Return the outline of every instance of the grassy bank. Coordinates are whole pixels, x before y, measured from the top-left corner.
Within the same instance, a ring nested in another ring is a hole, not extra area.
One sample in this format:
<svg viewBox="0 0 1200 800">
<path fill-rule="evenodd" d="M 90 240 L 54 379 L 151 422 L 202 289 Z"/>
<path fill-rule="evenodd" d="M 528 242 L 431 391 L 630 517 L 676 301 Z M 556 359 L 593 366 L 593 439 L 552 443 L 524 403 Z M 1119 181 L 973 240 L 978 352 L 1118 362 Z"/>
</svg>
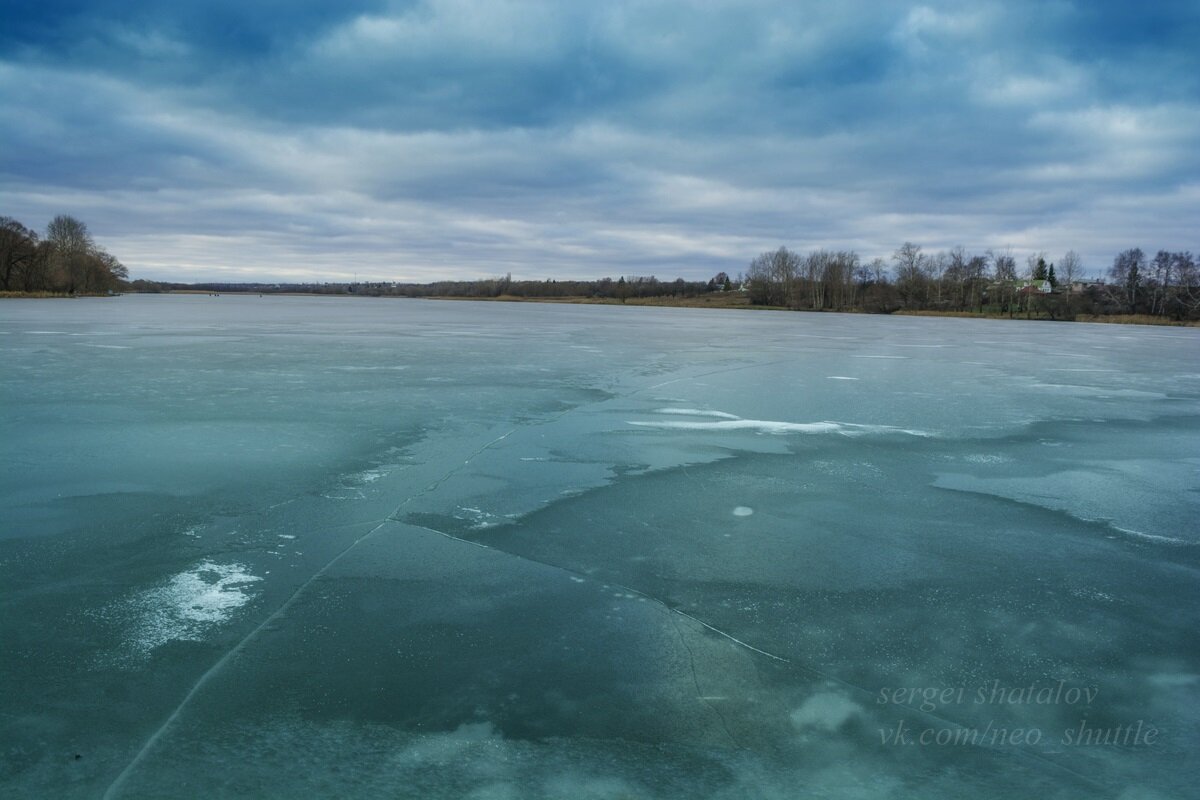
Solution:
<svg viewBox="0 0 1200 800">
<path fill-rule="evenodd" d="M 992 319 L 1006 319 L 1071 322 L 1093 322 L 1184 327 L 1200 327 L 1200 321 L 1177 320 L 1144 314 L 1090 315 L 1080 314 L 1068 317 L 1061 316 L 1055 317 L 1042 313 L 1015 312 L 1011 315 L 1005 312 L 986 311 L 982 312 L 961 311 L 913 310 L 901 310 L 894 313 L 901 316 L 946 317 Z"/>
<path fill-rule="evenodd" d="M 507 295 L 481 297 L 440 296 L 426 299 L 496 302 L 587 304 L 696 308 L 713 308 L 763 310 L 789 310 L 780 306 L 752 305 L 744 292 L 720 292 L 688 297 L 673 297 L 627 298 L 624 302 L 615 298 L 577 296 L 563 297 L 528 297 Z M 1076 315 L 1072 317 L 1052 317 L 1046 314 L 1015 312 L 1011 315 L 1006 312 L 992 311 L 977 312 L 973 311 L 900 310 L 893 313 L 898 316 L 942 317 L 990 319 L 1013 319 L 1070 322 L 1096 322 L 1187 327 L 1200 327 L 1200 321 L 1180 321 L 1149 315 Z M 841 313 L 863 313 L 851 309 Z"/>
<path fill-rule="evenodd" d="M 67 299 L 79 297 L 104 297 L 113 296 L 106 293 L 87 294 L 83 293 L 73 294 L 43 291 L 35 292 L 0 291 L 0 299 L 41 299 L 50 298 Z"/>
<path fill-rule="evenodd" d="M 1194 320 L 1174 320 L 1162 317 L 1143 314 L 1125 315 L 1076 315 L 1075 321 L 1082 322 L 1114 323 L 1119 324 L 1134 324 L 1183 327 L 1200 327 L 1200 321 Z"/>
</svg>

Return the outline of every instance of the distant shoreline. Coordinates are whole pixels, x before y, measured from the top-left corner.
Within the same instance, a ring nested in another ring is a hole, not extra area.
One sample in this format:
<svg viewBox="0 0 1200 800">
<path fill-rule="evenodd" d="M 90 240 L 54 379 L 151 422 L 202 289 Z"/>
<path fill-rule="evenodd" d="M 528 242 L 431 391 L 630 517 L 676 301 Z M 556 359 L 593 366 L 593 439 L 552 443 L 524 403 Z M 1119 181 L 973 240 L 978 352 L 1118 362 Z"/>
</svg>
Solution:
<svg viewBox="0 0 1200 800">
<path fill-rule="evenodd" d="M 0 299 L 66 299 L 89 298 L 103 298 L 119 296 L 120 293 L 72 293 L 40 291 L 34 292 L 0 291 Z"/>
<path fill-rule="evenodd" d="M 665 297 L 628 298 L 624 301 L 614 298 L 578 296 L 552 297 L 532 297 L 505 295 L 491 297 L 433 296 L 414 298 L 400 296 L 313 292 L 290 292 L 217 291 L 189 289 L 173 289 L 160 292 L 127 292 L 123 294 L 212 296 L 365 297 L 377 299 L 412 299 L 465 302 L 533 303 L 569 305 L 602 305 L 675 308 L 703 308 L 806 313 L 843 313 L 866 314 L 871 312 L 847 310 L 836 311 L 804 309 L 790 309 L 780 306 L 752 305 L 743 292 L 726 292 L 687 297 Z M 1145 314 L 1076 315 L 1072 318 L 1052 318 L 1046 315 L 1016 313 L 922 310 L 903 310 L 871 315 L 893 316 L 1072 322 L 1149 325 L 1163 327 L 1200 327 L 1200 320 L 1173 320 Z M 110 297 L 121 296 L 97 294 L 76 295 L 37 293 L 0 292 L 0 299 L 67 299 L 87 297 Z"/>
<path fill-rule="evenodd" d="M 1094 322 L 1179 327 L 1200 327 L 1200 321 L 1172 320 L 1145 314 L 1131 315 L 1077 315 L 1071 319 L 1015 313 L 923 310 L 900 310 L 889 313 L 878 313 L 850 310 L 791 309 L 782 306 L 752 305 L 742 293 L 723 293 L 696 297 L 629 298 L 624 302 L 618 299 L 585 297 L 541 298 L 509 296 L 485 297 L 464 297 L 436 296 L 419 299 L 461 301 L 533 303 L 618 305 L 654 307 L 738 309 L 756 311 L 773 311 L 820 314 L 829 313 L 844 313 L 877 316 L 903 316 L 1069 322 Z M 723 303 L 721 294 L 738 295 Z"/>
</svg>

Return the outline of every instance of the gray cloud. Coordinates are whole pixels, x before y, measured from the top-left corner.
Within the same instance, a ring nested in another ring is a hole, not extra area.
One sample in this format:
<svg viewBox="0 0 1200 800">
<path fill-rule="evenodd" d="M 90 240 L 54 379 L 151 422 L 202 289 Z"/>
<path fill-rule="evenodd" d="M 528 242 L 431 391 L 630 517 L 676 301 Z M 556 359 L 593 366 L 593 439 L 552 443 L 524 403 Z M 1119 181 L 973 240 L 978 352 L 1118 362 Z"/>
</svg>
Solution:
<svg viewBox="0 0 1200 800">
<path fill-rule="evenodd" d="M 404 4 L 218 3 L 198 10 L 157 3 L 69 3 L 23 9 L 0 37 L 2 212 L 39 226 L 56 213 L 76 213 L 137 276 L 186 280 L 267 277 L 414 279 L 512 274 L 527 277 L 645 274 L 704 278 L 719 270 L 735 271 L 769 247 L 854 247 L 867 256 L 886 256 L 906 238 L 933 247 L 1079 250 L 1094 272 L 1125 246 L 1193 248 L 1200 203 L 1200 61 L 1194 46 L 1200 14 L 1188 3 L 1164 2 L 1136 12 L 1123 3 L 847 3 L 843 4 L 619 2 L 590 7 L 554 3 L 431 0 Z"/>
</svg>

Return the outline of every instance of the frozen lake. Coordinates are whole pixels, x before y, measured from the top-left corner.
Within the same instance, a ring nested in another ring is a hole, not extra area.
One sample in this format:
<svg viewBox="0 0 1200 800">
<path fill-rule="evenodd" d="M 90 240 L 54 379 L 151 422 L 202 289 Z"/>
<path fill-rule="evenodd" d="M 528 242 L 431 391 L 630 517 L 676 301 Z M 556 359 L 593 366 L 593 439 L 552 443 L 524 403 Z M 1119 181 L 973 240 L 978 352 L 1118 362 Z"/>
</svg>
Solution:
<svg viewBox="0 0 1200 800">
<path fill-rule="evenodd" d="M 0 604 L 0 793 L 8 797 L 309 796 L 459 798 L 1195 798 L 1200 769 L 1200 329 L 706 310 L 292 297 L 128 296 L 114 299 L 0 302 Z"/>
</svg>

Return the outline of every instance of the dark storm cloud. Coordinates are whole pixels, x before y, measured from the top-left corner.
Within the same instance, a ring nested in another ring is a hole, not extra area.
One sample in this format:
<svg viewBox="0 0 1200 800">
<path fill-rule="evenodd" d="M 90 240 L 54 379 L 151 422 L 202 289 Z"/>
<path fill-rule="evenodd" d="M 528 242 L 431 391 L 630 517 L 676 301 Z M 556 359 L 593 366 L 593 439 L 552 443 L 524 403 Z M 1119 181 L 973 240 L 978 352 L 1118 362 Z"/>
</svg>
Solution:
<svg viewBox="0 0 1200 800">
<path fill-rule="evenodd" d="M 638 3 L 582 4 L 432 0 L 407 3 L 20 3 L 0 33 L 0 90 L 5 100 L 0 168 L 6 212 L 36 226 L 60 211 L 78 215 L 139 275 L 193 279 L 208 274 L 424 278 L 512 273 L 532 277 L 656 272 L 671 277 L 734 271 L 767 246 L 852 247 L 883 257 L 907 238 L 932 248 L 956 245 L 1081 252 L 1094 271 L 1124 246 L 1196 248 L 1194 221 L 1200 214 L 1199 13 L 1189 3 L 1163 2 L 1143 10 L 1126 3 Z"/>
</svg>

